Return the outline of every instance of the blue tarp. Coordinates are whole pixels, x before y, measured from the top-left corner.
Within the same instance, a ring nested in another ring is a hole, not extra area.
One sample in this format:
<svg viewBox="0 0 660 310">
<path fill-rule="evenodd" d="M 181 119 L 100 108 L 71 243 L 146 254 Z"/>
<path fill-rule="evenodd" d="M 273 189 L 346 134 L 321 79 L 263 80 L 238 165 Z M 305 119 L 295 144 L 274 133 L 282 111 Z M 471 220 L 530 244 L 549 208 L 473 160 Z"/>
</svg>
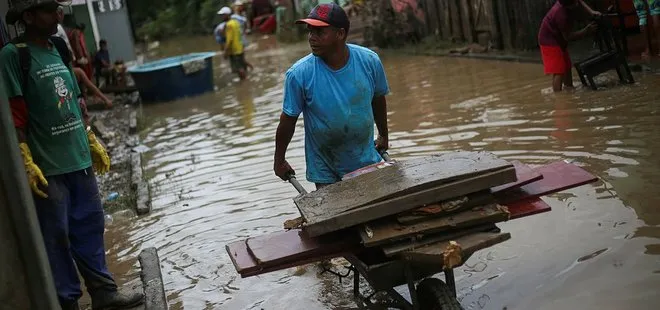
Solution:
<svg viewBox="0 0 660 310">
<path fill-rule="evenodd" d="M 202 60 L 216 55 L 216 52 L 207 52 L 203 53 L 194 53 L 178 56 L 166 58 L 136 66 L 130 67 L 127 72 L 134 73 L 142 73 L 156 71 L 165 69 L 170 68 L 181 65 L 183 63 L 198 60 Z"/>
</svg>

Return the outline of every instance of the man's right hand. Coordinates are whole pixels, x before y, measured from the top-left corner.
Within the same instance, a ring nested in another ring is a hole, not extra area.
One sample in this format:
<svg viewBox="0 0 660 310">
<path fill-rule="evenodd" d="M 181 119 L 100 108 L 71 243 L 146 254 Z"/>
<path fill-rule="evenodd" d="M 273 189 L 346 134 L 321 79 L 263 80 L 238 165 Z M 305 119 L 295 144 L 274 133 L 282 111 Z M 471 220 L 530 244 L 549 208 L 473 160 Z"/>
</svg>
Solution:
<svg viewBox="0 0 660 310">
<path fill-rule="evenodd" d="M 33 162 L 32 156 L 28 146 L 26 143 L 20 143 L 19 146 L 23 158 L 29 184 L 33 192 L 38 196 L 44 198 L 48 198 L 48 195 L 39 188 L 39 184 L 47 188 L 48 183 L 39 167 Z"/>
<path fill-rule="evenodd" d="M 276 161 L 274 165 L 274 170 L 275 174 L 283 180 L 288 182 L 290 174 L 291 175 L 295 175 L 295 171 L 293 169 L 286 160 L 282 160 L 284 161 Z"/>
</svg>

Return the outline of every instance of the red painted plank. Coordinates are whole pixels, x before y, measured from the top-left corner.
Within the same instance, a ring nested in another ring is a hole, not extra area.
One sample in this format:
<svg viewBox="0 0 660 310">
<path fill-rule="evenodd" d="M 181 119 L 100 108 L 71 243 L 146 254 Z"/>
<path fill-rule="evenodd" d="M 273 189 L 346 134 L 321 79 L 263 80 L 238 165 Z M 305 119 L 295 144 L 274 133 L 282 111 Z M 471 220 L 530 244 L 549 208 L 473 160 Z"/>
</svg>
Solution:
<svg viewBox="0 0 660 310">
<path fill-rule="evenodd" d="M 551 211 L 551 207 L 545 202 L 539 198 L 533 198 L 506 204 L 506 206 L 511 214 L 511 219 L 516 219 L 537 214 Z"/>
<path fill-rule="evenodd" d="M 320 238 L 309 238 L 299 230 L 291 230 L 254 237 L 231 243 L 225 247 L 230 256 L 236 270 L 242 274 L 253 273 L 274 266 L 282 270 L 280 266 L 294 263 L 293 267 L 312 257 L 314 261 L 326 256 L 337 257 L 339 253 L 354 250 L 359 244 L 354 234 L 334 234 Z"/>
<path fill-rule="evenodd" d="M 229 244 L 225 247 L 237 272 L 241 273 L 254 271 L 259 269 L 257 262 L 253 259 L 249 252 L 247 247 L 246 240 L 241 240 Z M 267 238 L 271 235 L 266 235 L 265 236 L 261 236 L 258 238 Z"/>
<path fill-rule="evenodd" d="M 312 252 L 315 256 L 342 251 L 349 250 L 356 242 L 356 236 L 351 232 L 340 232 L 317 238 L 310 238 L 306 234 L 299 230 L 290 230 L 292 231 L 273 234 L 270 238 L 266 239 L 258 238 L 251 238 L 247 240 L 248 249 L 258 264 L 266 266 L 277 265 L 292 259 L 298 258 L 303 259 Z M 296 253 L 293 258 L 287 253 Z M 289 233 L 294 231 L 295 234 Z"/>
<path fill-rule="evenodd" d="M 505 190 L 496 194 L 496 197 L 501 204 L 505 204 L 530 198 L 540 197 L 597 181 L 599 179 L 583 169 L 573 164 L 567 163 L 563 161 L 559 161 L 547 165 L 535 168 L 534 170 L 542 174 L 544 178 L 516 189 Z"/>
<path fill-rule="evenodd" d="M 287 261 L 278 265 L 271 266 L 267 267 L 261 266 L 253 270 L 249 271 L 239 272 L 242 278 L 246 278 L 259 275 L 281 270 L 304 265 L 321 261 L 338 257 L 342 257 L 346 255 L 351 252 L 339 251 L 338 252 L 330 253 L 326 255 L 321 255 L 311 256 L 307 258 L 296 260 Z"/>
</svg>

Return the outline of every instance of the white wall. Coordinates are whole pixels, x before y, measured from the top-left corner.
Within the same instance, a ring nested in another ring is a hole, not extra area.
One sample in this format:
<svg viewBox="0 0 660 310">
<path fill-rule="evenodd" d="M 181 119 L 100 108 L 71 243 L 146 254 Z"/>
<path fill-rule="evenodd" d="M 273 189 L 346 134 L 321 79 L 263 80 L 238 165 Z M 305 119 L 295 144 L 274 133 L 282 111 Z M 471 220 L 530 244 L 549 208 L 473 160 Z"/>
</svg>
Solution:
<svg viewBox="0 0 660 310">
<path fill-rule="evenodd" d="M 8 11 L 8 0 L 0 0 L 0 16 L 4 24 L 5 23 L 6 23 L 5 19 L 7 11 Z"/>
<path fill-rule="evenodd" d="M 13 26 L 6 25 L 6 14 L 9 8 L 9 0 L 0 0 L 0 16 L 2 20 L 2 21 L 7 27 L 10 37 L 12 38 L 16 35 L 16 31 Z"/>
</svg>

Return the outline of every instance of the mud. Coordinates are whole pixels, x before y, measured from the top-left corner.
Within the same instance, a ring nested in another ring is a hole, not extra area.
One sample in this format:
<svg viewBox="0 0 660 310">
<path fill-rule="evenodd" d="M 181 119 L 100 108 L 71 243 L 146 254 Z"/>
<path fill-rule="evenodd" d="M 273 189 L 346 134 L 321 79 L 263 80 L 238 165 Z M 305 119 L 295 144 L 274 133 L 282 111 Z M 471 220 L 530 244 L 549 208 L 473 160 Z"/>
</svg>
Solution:
<svg viewBox="0 0 660 310">
<path fill-rule="evenodd" d="M 130 189 L 130 172 L 131 168 L 130 159 L 131 148 L 138 142 L 129 135 L 129 114 L 135 107 L 131 105 L 129 99 L 122 96 L 113 97 L 114 104 L 111 109 L 93 108 L 90 112 L 92 127 L 95 133 L 105 146 L 111 160 L 111 169 L 107 174 L 98 176 L 97 177 L 100 192 L 106 214 L 112 214 L 118 211 L 134 208 L 135 204 L 133 195 Z M 117 192 L 117 198 L 111 200 L 110 195 Z"/>
</svg>

